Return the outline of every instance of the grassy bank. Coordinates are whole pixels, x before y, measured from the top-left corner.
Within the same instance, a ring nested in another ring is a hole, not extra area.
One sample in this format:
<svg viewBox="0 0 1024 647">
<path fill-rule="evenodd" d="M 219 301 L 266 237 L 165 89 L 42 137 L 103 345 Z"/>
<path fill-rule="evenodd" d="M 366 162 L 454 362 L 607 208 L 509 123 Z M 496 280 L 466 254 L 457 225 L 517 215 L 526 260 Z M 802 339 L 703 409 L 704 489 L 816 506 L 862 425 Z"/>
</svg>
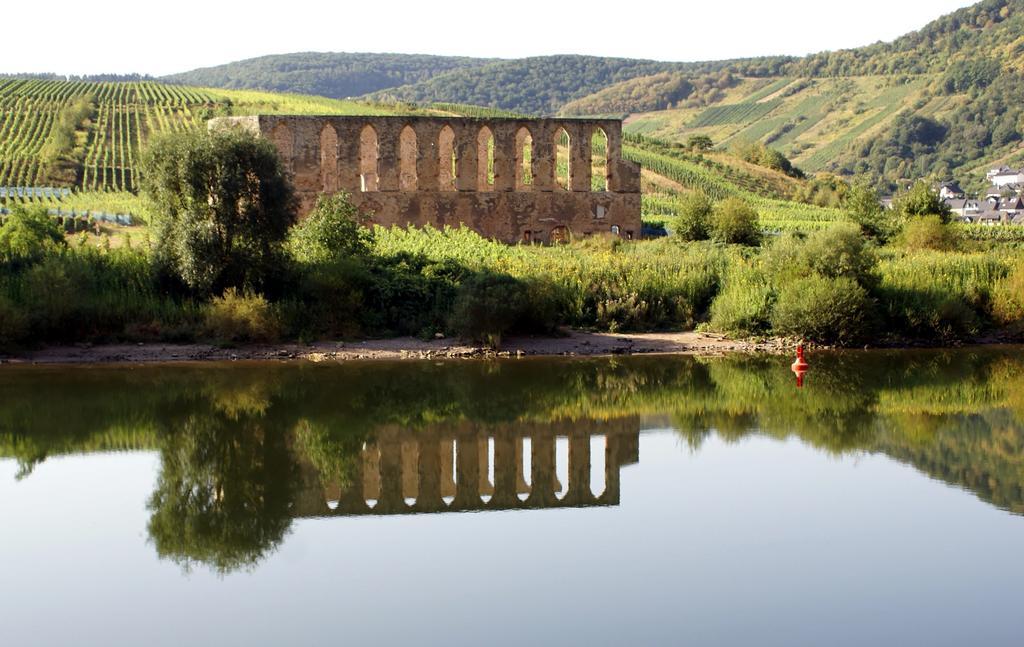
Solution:
<svg viewBox="0 0 1024 647">
<path fill-rule="evenodd" d="M 429 337 L 442 332 L 496 345 L 507 332 L 552 333 L 561 325 L 610 331 L 708 328 L 740 335 L 787 334 L 837 344 L 896 342 L 907 339 L 944 343 L 969 339 L 994 329 L 1020 328 L 1024 313 L 1024 252 L 1008 247 L 969 252 L 911 251 L 897 247 L 876 248 L 843 228 L 802 236 L 783 236 L 756 248 L 707 242 L 684 243 L 671 239 L 632 242 L 595 238 L 560 246 L 508 246 L 483 239 L 467 229 L 375 229 L 364 252 L 343 258 L 313 259 L 294 253 L 283 259 L 277 282 L 261 294 L 230 290 L 221 296 L 201 297 L 167 283 L 158 270 L 153 252 L 142 244 L 108 249 L 89 245 L 48 243 L 21 257 L 6 256 L 0 276 L 0 342 L 7 348 L 52 343 L 123 341 L 193 341 L 245 342 L 410 334 Z M 0 245 L 13 233 L 0 231 Z"/>
</svg>

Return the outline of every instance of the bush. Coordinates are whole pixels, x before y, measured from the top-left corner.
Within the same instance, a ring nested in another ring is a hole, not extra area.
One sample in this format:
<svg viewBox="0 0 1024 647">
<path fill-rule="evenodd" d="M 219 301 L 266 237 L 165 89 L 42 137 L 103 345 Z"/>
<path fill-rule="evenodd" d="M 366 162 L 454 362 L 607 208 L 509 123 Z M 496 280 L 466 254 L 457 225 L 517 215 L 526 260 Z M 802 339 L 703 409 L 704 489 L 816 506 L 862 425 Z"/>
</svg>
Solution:
<svg viewBox="0 0 1024 647">
<path fill-rule="evenodd" d="M 828 278 L 837 278 L 844 277 L 852 279 L 862 286 L 871 287 L 878 282 L 877 271 L 878 260 L 873 248 L 864 238 L 859 227 L 851 224 L 840 224 L 831 228 L 812 232 L 807 238 L 801 250 L 802 263 L 811 271 Z"/>
<path fill-rule="evenodd" d="M 713 240 L 723 243 L 749 245 L 758 245 L 760 241 L 760 235 L 757 212 L 745 202 L 738 198 L 728 198 L 715 206 L 712 215 L 710 232 Z"/>
<path fill-rule="evenodd" d="M 674 235 L 683 240 L 688 241 L 706 240 L 709 236 L 710 222 L 713 206 L 707 195 L 702 192 L 695 192 L 686 195 L 679 200 L 678 214 L 674 222 Z"/>
<path fill-rule="evenodd" d="M 849 345 L 865 338 L 873 331 L 875 322 L 875 304 L 864 289 L 852 279 L 847 277 L 831 278 L 818 275 L 812 275 L 781 286 L 771 319 L 773 332 L 779 335 L 799 336 L 814 342 L 842 345 Z"/>
<path fill-rule="evenodd" d="M 214 298 L 205 306 L 204 331 L 213 338 L 225 342 L 273 342 L 279 338 L 281 330 L 279 319 L 272 307 L 263 296 L 249 292 L 240 292 L 234 288 L 228 288 L 223 296 Z"/>
<path fill-rule="evenodd" d="M 934 215 L 914 217 L 906 224 L 900 237 L 900 243 L 905 247 L 912 250 L 925 250 L 950 251 L 956 249 L 957 243 L 955 234 L 951 227 L 943 222 L 940 216 Z"/>
<path fill-rule="evenodd" d="M 731 269 L 726 278 L 724 287 L 712 303 L 710 309 L 710 324 L 713 329 L 725 332 L 747 335 L 766 333 L 769 327 L 771 310 L 774 299 L 774 293 L 763 268 L 755 266 L 741 265 Z"/>
<path fill-rule="evenodd" d="M 893 209 L 897 217 L 904 222 L 908 222 L 914 218 L 922 216 L 938 216 L 942 223 L 948 223 L 951 218 L 951 208 L 932 190 L 927 181 L 919 180 L 908 190 L 896 196 L 893 203 Z"/>
<path fill-rule="evenodd" d="M 996 283 L 992 295 L 992 315 L 996 322 L 1005 325 L 1019 324 L 1024 323 L 1024 263 L 1020 263 L 1008 276 Z"/>
<path fill-rule="evenodd" d="M 484 344 L 492 348 L 498 348 L 503 335 L 519 326 L 529 308 L 529 295 L 523 283 L 507 275 L 486 273 L 466 281 L 460 288 L 455 301 L 449 325 L 460 337 Z"/>
<path fill-rule="evenodd" d="M 18 307 L 12 300 L 0 294 L 0 349 L 8 348 L 21 342 L 29 331 L 27 318 L 22 308 Z"/>
<path fill-rule="evenodd" d="M 365 226 L 369 220 L 352 204 L 348 193 L 341 192 L 331 195 L 321 194 L 313 211 L 289 231 L 288 249 L 294 259 L 303 263 L 330 263 L 349 258 L 367 256 L 373 243 L 373 231 Z"/>
<path fill-rule="evenodd" d="M 57 251 L 66 245 L 61 228 L 42 206 L 26 207 L 18 205 L 14 208 L 11 214 L 0 228 L 0 262 L 15 268 L 36 263 L 47 255 Z"/>
</svg>

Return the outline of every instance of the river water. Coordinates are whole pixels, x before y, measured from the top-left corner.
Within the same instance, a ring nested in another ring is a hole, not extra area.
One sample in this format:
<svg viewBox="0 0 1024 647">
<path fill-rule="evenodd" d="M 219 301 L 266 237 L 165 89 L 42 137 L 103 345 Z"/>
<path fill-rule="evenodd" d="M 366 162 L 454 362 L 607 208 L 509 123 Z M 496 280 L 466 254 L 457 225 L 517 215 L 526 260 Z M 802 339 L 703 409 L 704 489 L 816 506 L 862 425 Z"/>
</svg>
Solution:
<svg viewBox="0 0 1024 647">
<path fill-rule="evenodd" d="M 0 372 L 0 638 L 4 645 L 363 644 L 525 645 L 530 644 L 645 645 L 1019 645 L 1024 626 L 1024 348 L 1001 347 L 950 351 L 816 353 L 803 388 L 797 388 L 787 358 L 666 356 L 592 359 L 312 364 L 233 364 L 132 367 L 3 367 Z"/>
</svg>

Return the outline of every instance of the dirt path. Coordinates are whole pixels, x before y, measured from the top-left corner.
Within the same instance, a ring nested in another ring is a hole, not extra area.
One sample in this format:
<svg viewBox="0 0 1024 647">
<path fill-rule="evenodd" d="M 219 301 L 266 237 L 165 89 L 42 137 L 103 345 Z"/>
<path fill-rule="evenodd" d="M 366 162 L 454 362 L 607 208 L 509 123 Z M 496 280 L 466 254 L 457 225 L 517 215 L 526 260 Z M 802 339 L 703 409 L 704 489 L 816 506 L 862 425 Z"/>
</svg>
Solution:
<svg viewBox="0 0 1024 647">
<path fill-rule="evenodd" d="M 782 352 L 792 345 L 780 340 L 758 342 L 731 340 L 722 335 L 697 332 L 624 334 L 596 333 L 574 331 L 563 337 L 527 337 L 506 339 L 499 353 L 448 339 L 424 340 L 407 337 L 356 342 L 319 342 L 307 345 L 301 344 L 260 345 L 225 348 L 202 344 L 144 344 L 84 345 L 43 348 L 0 358 L 4 364 L 45 363 L 83 364 L 198 361 L 273 360 L 338 361 L 376 359 L 423 359 L 446 358 L 601 355 L 655 353 L 718 354 L 729 352 Z"/>
</svg>

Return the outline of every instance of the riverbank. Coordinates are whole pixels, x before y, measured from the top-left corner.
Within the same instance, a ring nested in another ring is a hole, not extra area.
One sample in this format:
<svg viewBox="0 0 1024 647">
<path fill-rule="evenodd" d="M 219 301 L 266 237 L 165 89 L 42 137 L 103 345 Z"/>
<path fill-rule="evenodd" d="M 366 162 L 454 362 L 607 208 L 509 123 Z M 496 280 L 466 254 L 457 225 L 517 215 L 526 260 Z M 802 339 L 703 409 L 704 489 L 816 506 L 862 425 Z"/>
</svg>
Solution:
<svg viewBox="0 0 1024 647">
<path fill-rule="evenodd" d="M 790 350 L 795 343 L 786 339 L 744 340 L 731 339 L 721 334 L 694 332 L 640 333 L 618 334 L 572 331 L 561 337 L 509 337 L 497 351 L 451 339 L 424 340 L 408 337 L 364 341 L 267 344 L 226 347 L 204 344 L 169 344 L 165 343 L 53 346 L 0 356 L 3 364 L 70 364 L 149 363 L 246 360 L 311 361 L 316 362 L 337 361 L 547 356 L 587 356 L 664 353 L 714 355 L 730 352 L 776 353 Z"/>
</svg>

